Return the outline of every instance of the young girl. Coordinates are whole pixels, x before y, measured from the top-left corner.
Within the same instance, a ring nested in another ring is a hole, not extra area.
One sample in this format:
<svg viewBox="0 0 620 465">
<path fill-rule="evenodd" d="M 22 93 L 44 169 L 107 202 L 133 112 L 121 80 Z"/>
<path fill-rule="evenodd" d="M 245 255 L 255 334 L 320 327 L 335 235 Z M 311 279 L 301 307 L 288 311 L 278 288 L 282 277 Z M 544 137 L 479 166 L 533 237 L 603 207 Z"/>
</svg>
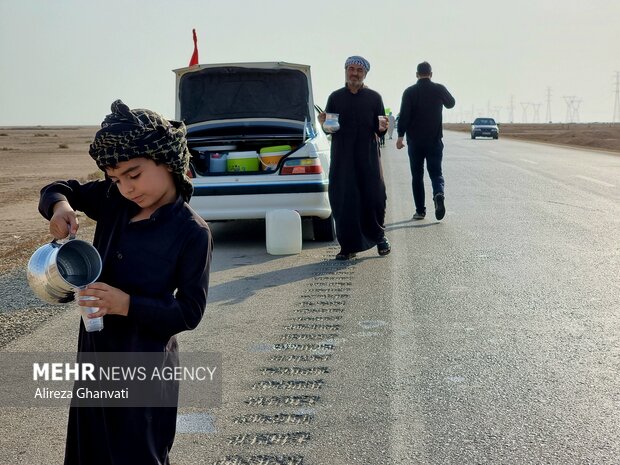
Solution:
<svg viewBox="0 0 620 465">
<path fill-rule="evenodd" d="M 78 223 L 75 211 L 81 211 L 97 222 L 93 243 L 104 261 L 100 280 L 79 292 L 80 296 L 95 296 L 98 300 L 80 300 L 79 305 L 99 308 L 90 318 L 104 316 L 104 330 L 88 333 L 80 322 L 78 352 L 159 352 L 169 355 L 166 359 L 176 361 L 177 344 L 175 334 L 192 329 L 199 324 L 206 306 L 212 240 L 208 225 L 187 205 L 193 188 L 186 174 L 189 163 L 185 125 L 179 122 L 168 121 L 155 112 L 139 109 L 131 110 L 118 99 L 112 105 L 112 113 L 105 118 L 90 147 L 90 154 L 104 174 L 106 179 L 82 184 L 75 180 L 55 182 L 42 189 L 39 210 L 50 222 L 50 232 L 57 240 L 77 232 Z M 70 409 L 64 465 L 132 465 L 169 464 L 168 456 L 174 439 L 176 422 L 176 407 L 79 407 L 72 405 Z"/>
</svg>

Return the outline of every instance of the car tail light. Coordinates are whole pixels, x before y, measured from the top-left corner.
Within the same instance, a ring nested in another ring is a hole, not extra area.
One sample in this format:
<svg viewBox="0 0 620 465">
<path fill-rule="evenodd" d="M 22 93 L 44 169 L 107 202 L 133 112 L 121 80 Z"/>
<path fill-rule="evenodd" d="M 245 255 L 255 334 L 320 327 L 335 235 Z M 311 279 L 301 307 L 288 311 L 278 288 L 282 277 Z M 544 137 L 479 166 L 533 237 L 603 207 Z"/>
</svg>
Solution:
<svg viewBox="0 0 620 465">
<path fill-rule="evenodd" d="M 280 174 L 285 175 L 308 174 L 319 174 L 323 172 L 321 164 L 319 158 L 301 158 L 299 159 L 290 159 L 285 161 L 281 169 Z"/>
</svg>

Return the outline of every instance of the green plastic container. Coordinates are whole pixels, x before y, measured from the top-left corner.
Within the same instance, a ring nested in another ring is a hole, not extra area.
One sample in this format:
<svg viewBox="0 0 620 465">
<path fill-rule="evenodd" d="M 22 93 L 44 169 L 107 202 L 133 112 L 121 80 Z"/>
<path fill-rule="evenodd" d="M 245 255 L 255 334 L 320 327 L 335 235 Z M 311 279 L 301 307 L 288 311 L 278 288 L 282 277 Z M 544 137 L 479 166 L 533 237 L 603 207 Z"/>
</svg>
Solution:
<svg viewBox="0 0 620 465">
<path fill-rule="evenodd" d="M 227 158 L 227 172 L 253 172 L 259 171 L 259 162 L 258 153 L 255 151 L 241 151 L 239 152 L 229 152 Z"/>
<path fill-rule="evenodd" d="M 289 145 L 281 145 L 279 146 L 275 146 L 265 147 L 260 149 L 260 154 L 265 154 L 277 152 L 287 152 L 291 151 L 291 146 Z"/>
</svg>

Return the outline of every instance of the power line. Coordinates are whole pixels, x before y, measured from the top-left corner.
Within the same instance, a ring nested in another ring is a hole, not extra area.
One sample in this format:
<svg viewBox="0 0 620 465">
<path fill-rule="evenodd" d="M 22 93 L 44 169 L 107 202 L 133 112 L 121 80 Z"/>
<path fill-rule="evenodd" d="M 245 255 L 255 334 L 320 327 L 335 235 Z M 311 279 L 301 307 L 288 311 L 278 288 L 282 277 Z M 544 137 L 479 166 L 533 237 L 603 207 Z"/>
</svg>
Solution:
<svg viewBox="0 0 620 465">
<path fill-rule="evenodd" d="M 495 118 L 497 121 L 501 121 L 501 116 L 500 118 L 502 107 L 500 106 L 495 106 L 494 108 L 493 106 L 493 111 Z"/>
<path fill-rule="evenodd" d="M 547 124 L 552 122 L 551 113 L 551 88 L 547 86 L 547 99 L 546 116 L 546 120 Z"/>
<path fill-rule="evenodd" d="M 535 123 L 539 123 L 540 121 L 539 110 L 542 105 L 541 103 L 530 103 L 530 104 L 533 108 L 533 122 Z"/>
<path fill-rule="evenodd" d="M 527 111 L 530 105 L 530 103 L 528 102 L 523 102 L 519 103 L 521 104 L 523 110 L 522 115 L 522 123 L 527 123 Z"/>
<path fill-rule="evenodd" d="M 576 96 L 563 96 L 567 106 L 566 113 L 566 122 L 569 123 L 579 122 L 579 106 L 582 100 L 578 100 Z"/>
<path fill-rule="evenodd" d="M 615 89 L 614 110 L 613 117 L 612 121 L 615 123 L 620 121 L 620 72 L 615 72 Z"/>
</svg>

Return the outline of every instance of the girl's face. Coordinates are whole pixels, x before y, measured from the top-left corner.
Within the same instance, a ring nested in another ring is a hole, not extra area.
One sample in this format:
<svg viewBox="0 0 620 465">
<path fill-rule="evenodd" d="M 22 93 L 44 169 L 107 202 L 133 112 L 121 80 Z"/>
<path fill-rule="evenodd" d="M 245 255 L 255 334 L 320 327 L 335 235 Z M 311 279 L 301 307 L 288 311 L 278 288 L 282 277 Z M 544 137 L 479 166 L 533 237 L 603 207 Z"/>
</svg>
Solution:
<svg viewBox="0 0 620 465">
<path fill-rule="evenodd" d="M 106 168 L 106 174 L 117 186 L 122 195 L 142 208 L 142 212 L 150 215 L 162 206 L 174 202 L 178 196 L 172 173 L 168 166 L 164 164 L 156 164 L 152 159 L 142 158 L 136 158 L 131 160 L 120 162 L 113 168 Z"/>
</svg>

